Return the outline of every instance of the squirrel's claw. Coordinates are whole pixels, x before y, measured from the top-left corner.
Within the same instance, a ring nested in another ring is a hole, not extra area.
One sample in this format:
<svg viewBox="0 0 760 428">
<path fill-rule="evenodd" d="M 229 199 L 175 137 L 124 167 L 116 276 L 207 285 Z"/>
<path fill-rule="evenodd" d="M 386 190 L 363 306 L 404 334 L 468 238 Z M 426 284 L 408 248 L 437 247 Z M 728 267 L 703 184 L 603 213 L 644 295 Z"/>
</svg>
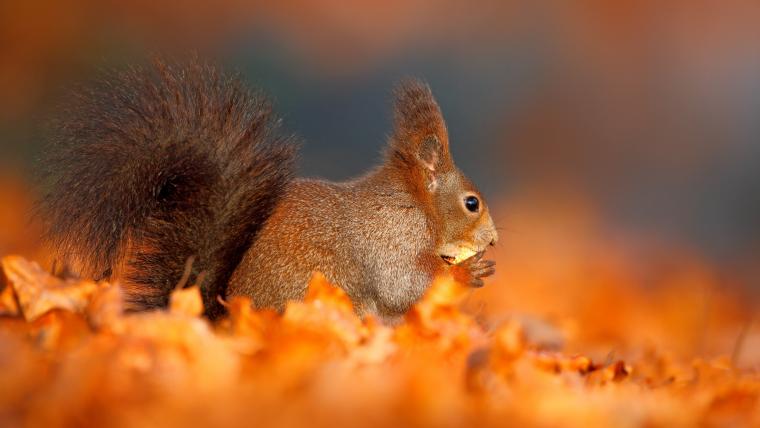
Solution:
<svg viewBox="0 0 760 428">
<path fill-rule="evenodd" d="M 471 266 L 471 273 L 473 277 L 480 278 L 490 276 L 495 273 L 495 262 L 490 260 L 484 260 L 486 261 L 481 261 Z"/>
<path fill-rule="evenodd" d="M 471 280 L 468 285 L 469 285 L 473 288 L 480 288 L 484 286 L 484 282 L 483 280 L 478 278 L 475 278 Z"/>
<path fill-rule="evenodd" d="M 485 252 L 486 251 L 481 251 L 467 259 L 458 265 L 454 266 L 454 275 L 457 280 L 474 288 L 479 288 L 485 285 L 482 278 L 493 275 L 495 272 L 495 261 L 491 260 L 481 260 Z"/>
</svg>

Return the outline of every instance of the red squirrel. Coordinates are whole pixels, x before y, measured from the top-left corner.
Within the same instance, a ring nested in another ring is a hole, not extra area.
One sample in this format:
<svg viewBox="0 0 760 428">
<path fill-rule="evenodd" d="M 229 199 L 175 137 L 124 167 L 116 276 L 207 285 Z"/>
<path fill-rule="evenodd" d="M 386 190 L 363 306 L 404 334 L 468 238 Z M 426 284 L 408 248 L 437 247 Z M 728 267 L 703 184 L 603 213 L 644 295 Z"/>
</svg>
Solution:
<svg viewBox="0 0 760 428">
<path fill-rule="evenodd" d="M 282 310 L 287 300 L 302 299 L 312 272 L 319 271 L 346 292 L 359 312 L 390 319 L 405 313 L 422 295 L 436 274 L 454 270 L 456 277 L 474 287 L 483 286 L 483 278 L 494 273 L 494 262 L 481 259 L 485 249 L 499 238 L 483 196 L 452 161 L 445 121 L 428 85 L 418 80 L 405 80 L 395 88 L 394 128 L 381 164 L 360 177 L 342 183 L 295 177 L 296 139 L 282 130 L 267 98 L 246 88 L 238 76 L 223 73 L 208 63 L 197 59 L 183 63 L 154 62 L 150 65 L 112 74 L 95 86 L 75 94 L 57 126 L 43 165 L 45 189 L 39 208 L 46 225 L 46 236 L 60 261 L 79 276 L 120 281 L 129 309 L 142 310 L 164 306 L 183 274 L 190 273 L 189 283 L 200 283 L 207 315 L 213 318 L 225 313 L 221 300 L 234 296 L 249 296 L 256 307 Z"/>
</svg>

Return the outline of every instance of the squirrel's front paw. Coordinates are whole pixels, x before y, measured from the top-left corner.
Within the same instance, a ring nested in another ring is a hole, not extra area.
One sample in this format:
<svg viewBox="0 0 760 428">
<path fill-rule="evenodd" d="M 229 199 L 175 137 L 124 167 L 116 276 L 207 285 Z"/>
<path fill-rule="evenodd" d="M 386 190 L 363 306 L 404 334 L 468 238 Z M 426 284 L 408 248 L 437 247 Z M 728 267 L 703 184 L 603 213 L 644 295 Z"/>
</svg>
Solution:
<svg viewBox="0 0 760 428">
<path fill-rule="evenodd" d="M 471 257 L 452 267 L 454 274 L 454 276 L 457 280 L 474 288 L 481 288 L 484 284 L 482 278 L 495 274 L 495 261 L 491 260 L 482 260 L 485 251 L 484 250 L 477 253 Z"/>
</svg>

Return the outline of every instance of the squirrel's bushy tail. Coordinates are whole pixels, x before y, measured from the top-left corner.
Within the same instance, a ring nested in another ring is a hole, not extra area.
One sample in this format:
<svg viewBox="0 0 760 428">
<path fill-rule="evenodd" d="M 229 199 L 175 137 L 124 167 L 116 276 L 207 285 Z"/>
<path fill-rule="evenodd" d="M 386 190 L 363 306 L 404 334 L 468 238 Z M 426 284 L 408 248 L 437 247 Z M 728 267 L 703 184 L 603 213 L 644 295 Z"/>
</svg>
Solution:
<svg viewBox="0 0 760 428">
<path fill-rule="evenodd" d="M 265 98 L 248 90 L 236 77 L 224 74 L 196 59 L 178 65 L 155 61 L 152 66 L 116 73 L 96 86 L 75 95 L 64 119 L 60 120 L 45 163 L 45 194 L 40 204 L 40 214 L 47 223 L 47 238 L 56 250 L 59 259 L 83 275 L 98 279 L 115 277 L 122 280 L 129 308 L 138 309 L 165 306 L 170 292 L 181 279 L 188 258 L 193 257 L 191 284 L 202 274 L 204 301 L 208 315 L 215 316 L 222 310 L 215 297 L 223 293 L 231 275 L 293 175 L 295 152 L 293 137 L 279 133 L 279 124 Z"/>
</svg>

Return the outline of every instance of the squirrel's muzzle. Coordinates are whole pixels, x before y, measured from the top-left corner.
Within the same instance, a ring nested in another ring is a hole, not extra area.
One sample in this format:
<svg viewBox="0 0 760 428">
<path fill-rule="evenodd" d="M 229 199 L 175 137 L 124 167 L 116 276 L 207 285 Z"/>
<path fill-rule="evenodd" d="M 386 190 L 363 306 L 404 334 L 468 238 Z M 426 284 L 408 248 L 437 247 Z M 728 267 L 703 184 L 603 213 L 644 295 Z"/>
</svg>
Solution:
<svg viewBox="0 0 760 428">
<path fill-rule="evenodd" d="M 473 255 L 483 251 L 489 246 L 494 246 L 498 239 L 498 234 L 494 224 L 490 216 L 486 213 L 476 225 L 470 235 L 456 241 L 443 244 L 439 249 L 440 257 L 449 264 L 457 264 Z"/>
<path fill-rule="evenodd" d="M 498 240 L 498 234 L 496 228 L 490 215 L 486 213 L 479 224 L 475 234 L 475 244 L 477 248 L 483 249 L 487 246 L 494 246 Z"/>
</svg>

